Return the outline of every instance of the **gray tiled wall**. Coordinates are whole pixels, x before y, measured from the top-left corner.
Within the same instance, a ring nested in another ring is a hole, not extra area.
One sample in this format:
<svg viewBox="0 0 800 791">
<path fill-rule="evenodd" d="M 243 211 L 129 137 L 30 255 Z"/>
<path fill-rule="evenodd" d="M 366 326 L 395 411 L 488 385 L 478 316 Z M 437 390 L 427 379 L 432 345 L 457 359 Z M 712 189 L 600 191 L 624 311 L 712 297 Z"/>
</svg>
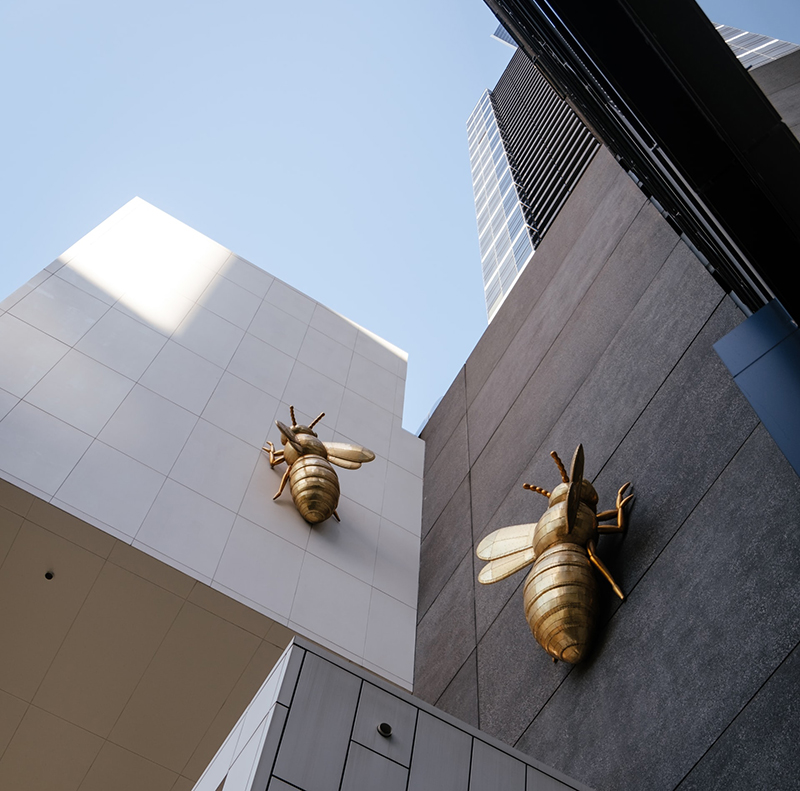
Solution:
<svg viewBox="0 0 800 791">
<path fill-rule="evenodd" d="M 285 791 L 485 791 L 588 791 L 587 787 L 555 772 L 398 689 L 377 677 L 298 637 L 289 647 L 195 787 L 195 791 Z M 378 724 L 389 723 L 392 733 L 387 737 L 378 733 Z"/>
<path fill-rule="evenodd" d="M 793 764 L 800 726 L 788 713 L 800 693 L 795 649 L 800 639 L 800 532 L 800 482 L 749 406 L 711 346 L 745 318 L 605 149 L 598 154 L 529 265 L 422 432 L 426 447 L 415 694 L 528 754 L 599 789 L 634 789 L 791 787 L 785 767 Z M 553 663 L 531 636 L 522 608 L 522 572 L 491 586 L 478 586 L 474 547 L 481 538 L 498 527 L 536 521 L 545 509 L 544 499 L 521 488 L 524 481 L 552 489 L 559 478 L 548 452 L 570 456 L 579 441 L 585 445 L 587 476 L 600 492 L 600 508 L 610 508 L 619 485 L 632 479 L 636 497 L 626 538 L 601 538 L 600 554 L 629 598 L 620 605 L 601 582 L 602 626 L 592 655 L 579 667 Z M 483 771 L 473 752 L 472 779 Z"/>
</svg>

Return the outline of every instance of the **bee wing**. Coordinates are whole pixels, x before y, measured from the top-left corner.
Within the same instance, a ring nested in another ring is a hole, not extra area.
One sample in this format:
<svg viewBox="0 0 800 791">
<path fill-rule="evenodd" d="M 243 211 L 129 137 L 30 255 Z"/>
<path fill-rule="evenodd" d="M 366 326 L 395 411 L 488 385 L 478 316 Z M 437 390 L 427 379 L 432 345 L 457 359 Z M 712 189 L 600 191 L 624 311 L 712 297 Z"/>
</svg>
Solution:
<svg viewBox="0 0 800 791">
<path fill-rule="evenodd" d="M 477 556 L 483 560 L 494 560 L 531 547 L 533 543 L 533 535 L 537 523 L 510 526 L 499 529 L 485 537 L 479 544 L 476 550 Z"/>
<path fill-rule="evenodd" d="M 478 576 L 478 581 L 482 584 L 491 584 L 502 580 L 533 562 L 535 559 L 535 554 L 532 546 L 514 553 L 490 561 L 480 572 Z"/>
<path fill-rule="evenodd" d="M 349 443 L 333 442 L 324 442 L 329 461 L 342 467 L 348 469 L 356 469 L 360 468 L 361 464 L 369 462 L 375 459 L 375 454 L 367 448 Z"/>
<path fill-rule="evenodd" d="M 583 479 L 584 463 L 584 453 L 582 444 L 579 444 L 576 450 L 572 460 L 570 472 L 570 482 L 567 495 L 567 531 L 571 532 L 575 524 L 580 502 L 580 497 Z"/>
</svg>

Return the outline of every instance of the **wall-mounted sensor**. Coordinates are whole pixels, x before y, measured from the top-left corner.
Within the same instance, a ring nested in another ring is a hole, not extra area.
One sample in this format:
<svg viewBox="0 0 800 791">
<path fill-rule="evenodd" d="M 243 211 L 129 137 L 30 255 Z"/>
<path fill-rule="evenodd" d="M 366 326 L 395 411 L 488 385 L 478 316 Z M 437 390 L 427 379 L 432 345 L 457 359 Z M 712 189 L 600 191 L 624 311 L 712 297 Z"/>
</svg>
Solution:
<svg viewBox="0 0 800 791">
<path fill-rule="evenodd" d="M 377 729 L 380 735 L 387 738 L 391 736 L 392 732 L 392 727 L 387 723 L 383 722 L 378 725 Z"/>
</svg>

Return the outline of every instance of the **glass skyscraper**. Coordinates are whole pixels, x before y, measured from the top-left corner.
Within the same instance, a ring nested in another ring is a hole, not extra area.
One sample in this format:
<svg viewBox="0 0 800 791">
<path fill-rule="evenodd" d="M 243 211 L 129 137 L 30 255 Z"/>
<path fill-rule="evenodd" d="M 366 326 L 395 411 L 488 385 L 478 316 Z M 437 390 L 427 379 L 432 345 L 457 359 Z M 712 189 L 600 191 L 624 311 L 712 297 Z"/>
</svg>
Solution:
<svg viewBox="0 0 800 791">
<path fill-rule="evenodd" d="M 467 129 L 487 317 L 490 322 L 522 270 L 527 264 L 599 146 L 598 142 L 568 104 L 552 87 L 524 52 L 517 50 L 494 89 L 485 92 L 468 118 Z M 722 25 L 715 25 L 717 30 L 745 68 L 751 68 L 779 58 L 798 48 L 796 44 Z M 517 44 L 501 24 L 492 36 L 515 49 Z"/>
<path fill-rule="evenodd" d="M 467 128 L 487 316 L 491 321 L 589 162 L 599 144 L 570 108 L 554 91 L 524 53 L 517 51 L 494 90 L 485 92 L 469 117 Z M 494 37 L 514 46 L 513 41 L 503 28 L 499 27 Z"/>
</svg>

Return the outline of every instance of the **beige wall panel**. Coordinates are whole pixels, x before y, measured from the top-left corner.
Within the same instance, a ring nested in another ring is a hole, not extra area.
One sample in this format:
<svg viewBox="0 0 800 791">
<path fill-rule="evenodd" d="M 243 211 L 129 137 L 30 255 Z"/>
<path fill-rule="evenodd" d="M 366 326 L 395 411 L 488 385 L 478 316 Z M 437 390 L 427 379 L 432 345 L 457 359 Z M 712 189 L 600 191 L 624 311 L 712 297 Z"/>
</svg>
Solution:
<svg viewBox="0 0 800 791">
<path fill-rule="evenodd" d="M 76 791 L 102 746 L 102 740 L 93 734 L 39 709 L 34 706 L 30 706 L 0 762 L 0 788 L 16 791 Z"/>
<path fill-rule="evenodd" d="M 109 742 L 105 742 L 101 750 L 80 786 L 78 791 L 171 791 L 177 779 L 176 773 L 168 770 L 135 754 Z"/>
<path fill-rule="evenodd" d="M 197 780 L 213 758 L 219 748 L 257 692 L 284 651 L 268 642 L 262 642 L 246 669 L 237 682 L 235 687 L 207 730 L 194 753 L 182 771 L 183 775 Z"/>
<path fill-rule="evenodd" d="M 253 656 L 260 642 L 258 638 L 190 603 L 186 602 L 109 737 L 114 742 L 175 771 L 180 772 Z"/>
<path fill-rule="evenodd" d="M 15 513 L 25 516 L 34 500 L 33 495 L 4 480 L 0 480 L 0 502 L 2 505 Z"/>
<path fill-rule="evenodd" d="M 182 606 L 183 599 L 109 562 L 103 569 L 48 671 L 34 700 L 36 705 L 104 737 L 108 735 L 155 654 Z"/>
<path fill-rule="evenodd" d="M 27 703 L 7 693 L 0 691 L 0 756 L 1 758 L 19 725 L 28 707 Z"/>
<path fill-rule="evenodd" d="M 17 646 L 15 652 L 0 651 L 0 688 L 26 700 L 31 700 L 104 564 L 101 558 L 27 521 L 21 529 L 0 570 L 0 633 L 5 644 Z M 45 580 L 45 573 L 51 569 L 55 575 L 52 580 Z M 21 601 L 27 602 L 24 611 L 17 605 Z"/>
<path fill-rule="evenodd" d="M 6 508 L 0 507 L 0 566 L 1 566 L 14 540 L 23 521 L 23 517 Z"/>
</svg>

